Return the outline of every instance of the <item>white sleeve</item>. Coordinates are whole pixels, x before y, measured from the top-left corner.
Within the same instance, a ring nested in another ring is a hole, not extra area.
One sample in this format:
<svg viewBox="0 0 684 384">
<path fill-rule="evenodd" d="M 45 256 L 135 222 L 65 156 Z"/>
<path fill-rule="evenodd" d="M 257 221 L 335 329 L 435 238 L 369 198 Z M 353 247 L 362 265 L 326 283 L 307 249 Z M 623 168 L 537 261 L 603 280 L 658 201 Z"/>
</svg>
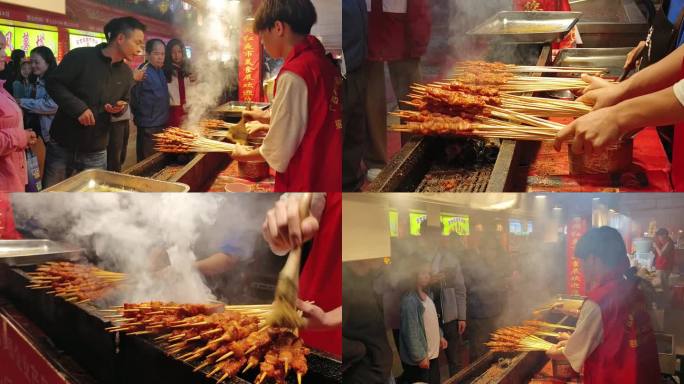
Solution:
<svg viewBox="0 0 684 384">
<path fill-rule="evenodd" d="M 603 327 L 600 307 L 594 302 L 589 300 L 585 300 L 580 312 L 575 332 L 571 335 L 563 352 L 573 368 L 576 372 L 580 372 L 587 358 L 598 346 L 602 342 L 603 336 Z"/>
<path fill-rule="evenodd" d="M 290 161 L 300 144 L 306 131 L 308 115 L 308 91 L 306 83 L 302 78 L 291 72 L 285 72 L 278 78 L 276 96 L 272 104 L 271 111 L 270 128 L 259 150 L 261 154 L 272 168 L 281 173 L 286 171 Z"/>
<path fill-rule="evenodd" d="M 676 83 L 673 87 L 674 92 L 676 97 L 680 103 L 684 106 L 684 80 L 680 80 L 680 81 Z"/>
</svg>

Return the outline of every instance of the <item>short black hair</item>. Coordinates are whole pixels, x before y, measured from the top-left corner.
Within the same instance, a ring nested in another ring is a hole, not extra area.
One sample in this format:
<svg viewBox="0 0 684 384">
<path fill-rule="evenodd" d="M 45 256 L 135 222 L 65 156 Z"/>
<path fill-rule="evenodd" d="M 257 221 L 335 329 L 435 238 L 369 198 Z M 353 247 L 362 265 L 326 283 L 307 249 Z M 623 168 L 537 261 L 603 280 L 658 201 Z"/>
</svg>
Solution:
<svg viewBox="0 0 684 384">
<path fill-rule="evenodd" d="M 123 33 L 127 38 L 130 34 L 133 30 L 140 30 L 144 32 L 146 31 L 146 26 L 134 17 L 122 17 L 110 20 L 104 27 L 104 32 L 107 42 L 111 42 L 115 40 L 119 35 Z"/>
<path fill-rule="evenodd" d="M 580 238 L 576 245 L 575 252 L 575 256 L 581 259 L 585 260 L 591 255 L 601 260 L 607 267 L 616 267 L 624 264 L 629 265 L 629 261 L 625 244 L 623 238 L 617 230 L 611 227 L 605 226 L 597 228 L 592 228 Z"/>
<path fill-rule="evenodd" d="M 317 22 L 317 16 L 315 8 L 313 4 L 310 0 L 263 0 L 256 12 L 253 31 L 256 33 L 273 28 L 276 21 L 280 21 L 289 25 L 294 32 L 301 35 L 309 35 L 312 26 Z"/>
<path fill-rule="evenodd" d="M 147 54 L 149 54 L 153 51 L 156 44 L 161 44 L 161 45 L 165 50 L 166 45 L 165 44 L 161 39 L 154 38 L 147 41 L 145 46 L 145 50 Z"/>
<path fill-rule="evenodd" d="M 656 236 L 667 236 L 669 235 L 669 231 L 667 229 L 663 228 L 659 228 L 655 233 Z"/>
</svg>

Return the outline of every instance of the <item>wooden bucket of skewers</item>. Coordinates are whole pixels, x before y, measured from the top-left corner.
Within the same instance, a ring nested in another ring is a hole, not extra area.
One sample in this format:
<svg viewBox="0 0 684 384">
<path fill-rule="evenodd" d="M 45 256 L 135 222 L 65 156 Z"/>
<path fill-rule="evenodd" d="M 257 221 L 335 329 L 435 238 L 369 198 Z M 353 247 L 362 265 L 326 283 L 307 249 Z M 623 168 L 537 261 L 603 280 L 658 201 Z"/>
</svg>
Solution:
<svg viewBox="0 0 684 384">
<path fill-rule="evenodd" d="M 584 153 L 580 154 L 576 154 L 568 147 L 569 166 L 570 174 L 574 175 L 591 174 L 605 174 L 625 171 L 629 169 L 633 161 L 633 139 L 629 138 L 622 140 L 614 145 L 608 146 L 605 150 L 593 152 L 589 154 Z"/>
</svg>

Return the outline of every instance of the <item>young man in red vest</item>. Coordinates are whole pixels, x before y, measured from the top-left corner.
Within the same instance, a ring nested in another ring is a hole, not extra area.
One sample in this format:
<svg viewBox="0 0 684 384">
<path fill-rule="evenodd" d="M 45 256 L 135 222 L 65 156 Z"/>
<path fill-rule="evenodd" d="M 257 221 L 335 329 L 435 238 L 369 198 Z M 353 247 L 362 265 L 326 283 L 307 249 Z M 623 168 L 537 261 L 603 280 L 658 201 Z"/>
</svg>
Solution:
<svg viewBox="0 0 684 384">
<path fill-rule="evenodd" d="M 656 343 L 644 297 L 638 287 L 638 282 L 626 272 L 630 268 L 623 237 L 613 228 L 605 226 L 589 230 L 577 243 L 575 254 L 581 261 L 589 292 L 581 309 L 575 332 L 568 338 L 546 352 L 549 357 L 556 360 L 568 360 L 573 369 L 578 372 L 584 369 L 584 384 L 618 383 L 623 384 L 657 383 L 661 380 Z"/>
<path fill-rule="evenodd" d="M 245 112 L 245 118 L 271 124 L 261 148 L 252 150 L 237 147 L 232 157 L 238 160 L 256 160 L 265 159 L 276 172 L 275 192 L 332 192 L 341 190 L 341 116 L 339 92 L 341 79 L 338 69 L 325 54 L 325 50 L 319 40 L 309 34 L 312 26 L 316 21 L 316 11 L 310 0 L 263 0 L 255 15 L 254 29 L 259 35 L 265 49 L 272 58 L 284 58 L 284 63 L 276 80 L 275 97 L 269 114 L 261 112 Z"/>
<path fill-rule="evenodd" d="M 559 132 L 556 139 L 555 148 L 559 151 L 562 141 L 572 141 L 571 150 L 578 154 L 586 152 L 603 151 L 607 146 L 616 142 L 623 137 L 645 126 L 659 126 L 679 123 L 675 130 L 671 176 L 674 191 L 684 191 L 684 130 L 684 62 L 684 45 L 658 62 L 640 71 L 625 81 L 618 83 L 610 83 L 600 78 L 583 75 L 583 79 L 589 83 L 582 97 L 577 100 L 593 106 L 594 111 L 577 119 Z"/>
</svg>

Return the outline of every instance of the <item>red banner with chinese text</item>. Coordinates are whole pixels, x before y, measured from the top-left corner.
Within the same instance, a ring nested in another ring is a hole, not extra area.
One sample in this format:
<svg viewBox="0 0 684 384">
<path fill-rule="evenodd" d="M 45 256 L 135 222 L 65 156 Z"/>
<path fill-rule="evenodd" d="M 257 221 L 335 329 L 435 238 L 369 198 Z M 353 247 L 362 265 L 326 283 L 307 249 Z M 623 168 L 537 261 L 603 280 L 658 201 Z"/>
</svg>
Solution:
<svg viewBox="0 0 684 384">
<path fill-rule="evenodd" d="M 28 384 L 37 383 L 53 384 L 68 383 L 69 381 L 58 372 L 31 344 L 4 316 L 0 315 L 0 359 L 1 363 L 0 376 L 0 383 Z"/>
<path fill-rule="evenodd" d="M 566 249 L 566 258 L 567 262 L 566 271 L 566 293 L 574 295 L 584 295 L 586 286 L 584 276 L 581 269 L 579 260 L 575 256 L 576 245 L 578 241 L 588 230 L 588 219 L 581 217 L 573 217 L 568 222 L 567 226 Z"/>
<path fill-rule="evenodd" d="M 259 102 L 263 100 L 262 76 L 262 53 L 259 35 L 247 30 L 242 33 L 240 41 L 240 49 L 238 71 L 238 97 L 240 101 L 246 101 Z"/>
</svg>

